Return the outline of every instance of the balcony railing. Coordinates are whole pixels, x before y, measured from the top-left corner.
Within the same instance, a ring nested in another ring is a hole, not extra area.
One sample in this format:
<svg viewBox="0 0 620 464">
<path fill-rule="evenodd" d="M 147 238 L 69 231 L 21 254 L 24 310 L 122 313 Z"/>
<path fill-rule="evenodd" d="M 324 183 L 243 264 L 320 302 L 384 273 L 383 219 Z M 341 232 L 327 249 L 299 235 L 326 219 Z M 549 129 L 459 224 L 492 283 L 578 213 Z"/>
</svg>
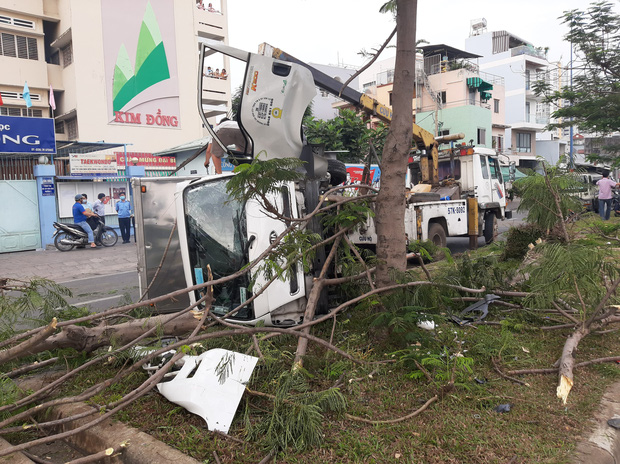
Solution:
<svg viewBox="0 0 620 464">
<path fill-rule="evenodd" d="M 546 56 L 544 52 L 535 48 L 531 46 L 525 45 L 520 46 L 511 49 L 511 56 L 515 56 L 526 55 L 532 56 L 543 59 L 546 59 Z"/>
<path fill-rule="evenodd" d="M 535 113 L 527 114 L 526 112 L 525 118 L 525 122 L 538 124 L 545 125 L 549 124 L 550 120 L 550 116 L 548 114 L 542 113 Z"/>
<path fill-rule="evenodd" d="M 461 61 L 448 61 L 443 72 L 447 72 L 460 69 L 466 69 L 473 75 L 477 75 L 487 82 L 491 83 L 491 84 L 504 86 L 505 84 L 504 77 L 484 72 L 480 72 L 478 66 L 468 61 L 465 67 Z M 376 74 L 376 85 L 379 86 L 393 83 L 394 77 L 394 69 L 390 69 Z M 437 74 L 441 72 L 441 64 L 431 66 L 432 74 Z M 421 62 L 420 65 L 416 65 L 416 76 L 421 76 L 424 71 Z"/>
</svg>

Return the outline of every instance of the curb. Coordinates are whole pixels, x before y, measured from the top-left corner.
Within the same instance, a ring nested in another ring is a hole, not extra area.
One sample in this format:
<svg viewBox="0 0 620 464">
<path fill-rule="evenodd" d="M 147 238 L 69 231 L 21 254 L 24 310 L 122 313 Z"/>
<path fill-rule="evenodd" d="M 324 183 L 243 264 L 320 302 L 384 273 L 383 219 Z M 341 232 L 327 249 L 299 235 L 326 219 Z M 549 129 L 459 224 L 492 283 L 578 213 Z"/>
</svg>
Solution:
<svg viewBox="0 0 620 464">
<path fill-rule="evenodd" d="M 164 463 L 187 464 L 198 464 L 200 462 L 188 456 L 145 433 L 114 420 L 107 420 L 64 440 L 87 454 L 93 454 L 111 447 L 117 448 L 123 442 L 129 443 L 122 455 L 107 459 L 105 463 L 142 464 Z M 51 420 L 56 420 L 91 410 L 96 412 L 95 408 L 82 403 L 57 406 L 51 410 Z M 79 420 L 59 426 L 55 431 L 60 432 L 68 431 L 80 426 L 92 420 L 92 415 Z"/>
<path fill-rule="evenodd" d="M 0 463 L 5 464 L 3 463 L 20 464 L 32 464 L 33 462 L 20 452 L 19 452 L 6 456 L 0 458 Z M 9 442 L 0 437 L 0 450 L 8 448 L 12 446 Z"/>
<path fill-rule="evenodd" d="M 129 442 L 121 456 L 107 458 L 103 461 L 107 464 L 147 464 L 162 463 L 185 464 L 200 464 L 200 462 L 192 458 L 139 430 L 112 419 L 108 419 L 96 425 L 63 440 L 73 446 L 86 455 L 94 454 L 112 447 L 117 448 L 122 442 Z M 49 408 L 47 417 L 51 420 L 55 420 L 71 416 L 88 411 L 94 411 L 93 416 L 88 416 L 81 419 L 57 426 L 53 430 L 57 433 L 69 431 L 87 423 L 98 413 L 96 409 L 84 403 L 73 403 Z M 58 376 L 58 372 L 49 372 L 45 374 L 29 377 L 17 382 L 20 388 L 38 390 L 46 383 Z M 6 463 L 27 464 L 33 463 L 23 455 L 18 453 L 25 461 L 8 459 Z M 0 457 L 0 464 L 5 462 Z M 14 454 L 8 457 L 15 459 Z M 0 441 L 0 449 L 4 445 Z"/>
<path fill-rule="evenodd" d="M 593 424 L 593 429 L 591 434 L 587 440 L 579 443 L 576 449 L 575 456 L 572 464 L 616 464 L 620 462 L 620 432 L 607 424 L 607 421 L 615 417 L 620 417 L 620 382 L 615 382 L 605 393 L 601 401 L 599 409 L 595 414 L 592 420 Z"/>
</svg>

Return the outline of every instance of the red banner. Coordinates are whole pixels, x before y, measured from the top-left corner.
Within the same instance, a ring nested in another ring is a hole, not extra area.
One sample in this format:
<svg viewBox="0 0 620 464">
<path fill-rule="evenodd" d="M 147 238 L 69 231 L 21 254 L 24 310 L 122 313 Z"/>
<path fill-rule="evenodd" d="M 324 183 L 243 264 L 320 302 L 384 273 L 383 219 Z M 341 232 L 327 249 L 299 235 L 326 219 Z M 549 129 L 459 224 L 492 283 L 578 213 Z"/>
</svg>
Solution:
<svg viewBox="0 0 620 464">
<path fill-rule="evenodd" d="M 172 170 L 176 169 L 176 158 L 171 156 L 154 156 L 149 153 L 127 152 L 127 165 L 145 166 L 145 170 Z M 115 152 L 117 159 L 117 166 L 119 170 L 125 169 L 125 154 L 122 152 Z"/>
</svg>

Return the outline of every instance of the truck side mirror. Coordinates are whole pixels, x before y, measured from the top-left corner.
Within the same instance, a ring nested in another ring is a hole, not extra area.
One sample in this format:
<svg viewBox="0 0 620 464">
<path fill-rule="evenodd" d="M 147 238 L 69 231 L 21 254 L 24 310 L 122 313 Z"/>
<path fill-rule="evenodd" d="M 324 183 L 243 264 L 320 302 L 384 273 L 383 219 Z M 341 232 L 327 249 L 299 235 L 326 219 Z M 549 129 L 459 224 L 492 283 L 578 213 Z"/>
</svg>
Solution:
<svg viewBox="0 0 620 464">
<path fill-rule="evenodd" d="M 514 182 L 516 178 L 516 169 L 515 162 L 511 162 L 509 166 L 509 180 L 510 182 Z"/>
</svg>

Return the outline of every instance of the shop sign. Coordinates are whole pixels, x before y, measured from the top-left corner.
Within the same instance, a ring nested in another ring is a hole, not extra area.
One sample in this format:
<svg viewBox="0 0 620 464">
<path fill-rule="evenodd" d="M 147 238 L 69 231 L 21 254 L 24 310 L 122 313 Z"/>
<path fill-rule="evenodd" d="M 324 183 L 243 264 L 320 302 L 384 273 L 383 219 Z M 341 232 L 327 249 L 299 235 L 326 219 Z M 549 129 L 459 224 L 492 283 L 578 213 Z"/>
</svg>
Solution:
<svg viewBox="0 0 620 464">
<path fill-rule="evenodd" d="M 101 154 L 90 153 L 86 154 L 69 154 L 71 176 L 100 175 L 117 175 L 117 159 L 115 154 Z"/>
<path fill-rule="evenodd" d="M 127 162 L 125 162 L 125 154 L 122 152 L 115 152 L 118 169 L 124 169 L 126 165 L 131 165 L 144 166 L 146 170 L 176 170 L 176 158 L 171 156 L 154 156 L 150 153 L 134 152 L 127 152 Z"/>
<path fill-rule="evenodd" d="M 53 119 L 47 118 L 0 116 L 0 153 L 21 153 L 56 154 L 56 149 L 54 123 Z"/>
</svg>

